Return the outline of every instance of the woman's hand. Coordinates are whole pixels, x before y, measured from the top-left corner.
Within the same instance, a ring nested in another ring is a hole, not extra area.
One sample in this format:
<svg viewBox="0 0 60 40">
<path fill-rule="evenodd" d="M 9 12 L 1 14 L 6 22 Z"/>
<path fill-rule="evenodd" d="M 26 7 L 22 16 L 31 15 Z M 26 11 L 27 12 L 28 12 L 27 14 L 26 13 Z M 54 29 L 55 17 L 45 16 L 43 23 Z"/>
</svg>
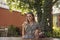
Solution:
<svg viewBox="0 0 60 40">
<path fill-rule="evenodd" d="M 25 22 L 22 24 L 23 28 L 27 23 L 28 22 Z"/>
<path fill-rule="evenodd" d="M 39 38 L 39 30 L 36 30 L 35 33 L 35 38 Z"/>
</svg>

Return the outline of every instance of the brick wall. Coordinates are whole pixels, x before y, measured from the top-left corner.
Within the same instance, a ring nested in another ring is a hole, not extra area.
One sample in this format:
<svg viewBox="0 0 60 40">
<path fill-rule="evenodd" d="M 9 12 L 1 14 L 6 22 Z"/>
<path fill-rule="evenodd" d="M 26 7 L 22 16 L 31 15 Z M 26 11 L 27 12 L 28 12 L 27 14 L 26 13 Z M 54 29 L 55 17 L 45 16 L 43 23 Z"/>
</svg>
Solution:
<svg viewBox="0 0 60 40">
<path fill-rule="evenodd" d="M 25 16 L 20 13 L 22 12 L 18 12 L 16 11 L 10 12 L 8 9 L 0 8 L 0 28 L 2 26 L 4 28 L 10 26 L 8 25 L 13 25 L 21 29 L 20 30 L 20 32 L 22 27 L 21 26 L 25 19 Z"/>
<path fill-rule="evenodd" d="M 6 26 L 10 25 L 21 26 L 21 25 L 23 22 L 25 18 L 25 16 L 21 16 L 23 15 L 21 13 L 16 11 L 10 12 L 9 10 L 2 8 L 0 8 L 0 26 Z"/>
</svg>

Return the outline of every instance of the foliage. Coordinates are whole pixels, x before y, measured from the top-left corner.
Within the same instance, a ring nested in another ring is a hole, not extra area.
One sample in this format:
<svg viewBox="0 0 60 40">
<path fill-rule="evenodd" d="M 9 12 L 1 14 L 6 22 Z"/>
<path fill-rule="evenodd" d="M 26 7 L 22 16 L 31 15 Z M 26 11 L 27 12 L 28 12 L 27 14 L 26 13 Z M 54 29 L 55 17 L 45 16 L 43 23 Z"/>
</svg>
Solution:
<svg viewBox="0 0 60 40">
<path fill-rule="evenodd" d="M 11 1 L 7 0 L 7 4 L 9 5 L 10 9 L 22 10 L 20 11 L 24 12 L 29 11 L 33 9 L 32 6 L 33 8 L 34 0 L 33 1 L 31 0 L 9 0 Z M 14 7 L 13 8 L 13 6 L 14 6 Z"/>
<path fill-rule="evenodd" d="M 58 27 L 54 27 L 53 30 L 52 34 L 51 32 L 45 32 L 45 37 L 51 37 L 56 38 L 60 38 L 60 28 Z"/>
<path fill-rule="evenodd" d="M 43 7 L 44 1 L 46 0 L 6 0 L 7 4 L 8 6 L 9 4 L 10 9 L 20 10 L 25 12 L 28 11 L 32 11 L 30 10 L 36 11 L 37 7 L 39 10 L 39 7 Z M 57 2 L 59 0 L 55 0 L 53 3 L 53 4 Z"/>
<path fill-rule="evenodd" d="M 55 4 L 57 8 L 60 8 L 60 0 L 58 0 Z"/>
<path fill-rule="evenodd" d="M 8 28 L 8 37 L 15 37 L 20 36 L 19 29 L 16 27 L 12 25 L 9 27 Z"/>
<path fill-rule="evenodd" d="M 45 2 L 47 2 L 45 3 L 49 2 L 50 5 L 50 2 L 49 1 L 45 0 L 6 0 L 7 4 L 8 6 L 9 4 L 10 10 L 16 9 L 14 10 L 16 10 L 22 11 L 23 15 L 25 11 L 25 13 L 29 11 L 34 11 L 32 12 L 37 13 L 39 23 L 41 20 L 43 15 L 42 14 L 44 10 L 44 6 Z M 52 4 L 53 4 L 59 0 L 55 0 Z M 51 2 L 52 2 L 52 1 L 51 0 Z M 47 5 L 48 4 L 46 4 L 46 5 Z M 47 7 L 46 6 L 46 8 L 47 8 Z"/>
<path fill-rule="evenodd" d="M 60 28 L 58 27 L 54 27 L 53 30 L 54 28 L 53 33 L 53 37 L 55 37 L 60 38 Z"/>
</svg>

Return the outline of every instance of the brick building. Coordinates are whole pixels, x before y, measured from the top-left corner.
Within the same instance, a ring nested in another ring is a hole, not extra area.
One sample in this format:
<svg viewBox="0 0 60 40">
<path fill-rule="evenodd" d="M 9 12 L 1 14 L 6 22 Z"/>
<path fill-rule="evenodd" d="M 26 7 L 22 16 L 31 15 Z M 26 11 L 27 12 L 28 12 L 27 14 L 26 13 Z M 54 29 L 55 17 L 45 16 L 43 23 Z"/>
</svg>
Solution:
<svg viewBox="0 0 60 40">
<path fill-rule="evenodd" d="M 0 8 L 0 26 L 7 26 L 12 25 L 17 26 L 21 26 L 21 25 L 23 22 L 25 18 L 26 17 L 22 15 L 21 12 L 17 12 L 17 11 L 10 12 L 8 9 Z"/>
<path fill-rule="evenodd" d="M 20 13 L 22 12 L 12 11 L 12 12 L 7 9 L 3 8 L 0 7 L 0 29 L 2 27 L 3 28 L 10 27 L 8 26 L 12 25 L 19 28 L 20 30 L 21 31 L 22 25 L 23 21 L 24 23 L 25 17 L 25 16 Z M 3 34 L 5 34 L 4 32 Z M 20 33 L 21 33 L 21 32 L 20 32 Z"/>
</svg>

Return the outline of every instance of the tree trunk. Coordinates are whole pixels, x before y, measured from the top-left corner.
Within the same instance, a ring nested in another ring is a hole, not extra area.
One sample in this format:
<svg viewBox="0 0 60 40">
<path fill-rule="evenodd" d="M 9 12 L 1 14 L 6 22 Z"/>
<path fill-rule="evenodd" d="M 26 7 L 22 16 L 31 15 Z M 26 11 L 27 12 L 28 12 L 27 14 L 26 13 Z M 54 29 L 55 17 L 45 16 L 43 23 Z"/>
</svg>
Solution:
<svg viewBox="0 0 60 40">
<path fill-rule="evenodd" d="M 44 3 L 44 8 L 43 19 L 44 25 L 43 23 L 44 27 L 44 31 L 45 33 L 47 32 L 50 33 L 48 32 L 52 33 L 53 29 L 52 31 L 53 24 L 52 20 L 53 21 L 52 8 L 52 0 L 45 0 Z M 48 36 L 47 34 L 46 36 Z"/>
<path fill-rule="evenodd" d="M 42 0 L 35 0 L 35 5 L 34 6 L 37 12 L 37 19 L 40 24 L 42 17 L 42 9 L 41 11 L 42 7 Z"/>
</svg>

